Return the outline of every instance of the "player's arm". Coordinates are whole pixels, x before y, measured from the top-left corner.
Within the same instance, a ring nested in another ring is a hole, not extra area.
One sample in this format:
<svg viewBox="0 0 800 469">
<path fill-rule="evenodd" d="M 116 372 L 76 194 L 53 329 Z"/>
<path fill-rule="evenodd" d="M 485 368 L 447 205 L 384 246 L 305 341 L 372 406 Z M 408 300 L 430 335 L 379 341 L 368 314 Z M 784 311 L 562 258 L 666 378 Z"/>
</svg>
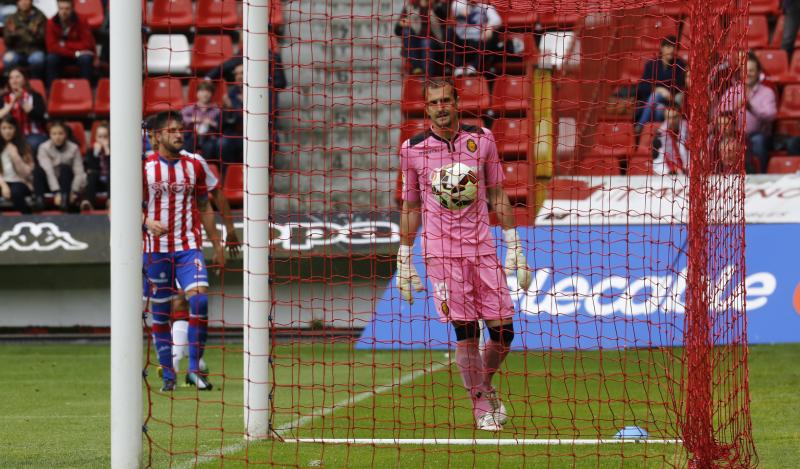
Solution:
<svg viewBox="0 0 800 469">
<path fill-rule="evenodd" d="M 513 210 L 508 197 L 502 186 L 497 185 L 492 187 L 487 188 L 487 197 L 491 208 L 495 211 L 501 224 L 503 235 L 507 250 L 505 259 L 504 268 L 506 275 L 511 275 L 516 274 L 519 286 L 524 290 L 527 290 L 531 282 L 531 275 L 523 248 L 514 224 Z"/>
<path fill-rule="evenodd" d="M 217 207 L 223 220 L 223 222 L 226 228 L 226 235 L 225 244 L 229 252 L 232 257 L 238 257 L 240 250 L 240 242 L 236 233 L 232 217 L 231 216 L 230 204 L 220 189 L 216 188 L 210 193 L 214 198 Z"/>
<path fill-rule="evenodd" d="M 402 195 L 403 200 L 400 224 L 400 245 L 397 257 L 397 272 L 396 283 L 403 299 L 412 304 L 414 291 L 420 292 L 424 289 L 422 282 L 412 261 L 412 248 L 418 231 L 422 223 L 421 214 L 421 192 L 419 187 L 418 176 L 414 168 L 410 167 L 407 151 L 405 147 L 401 151 L 401 172 L 403 180 Z"/>
<path fill-rule="evenodd" d="M 217 272 L 221 271 L 224 266 L 225 260 L 224 252 L 216 226 L 215 214 L 207 197 L 198 197 L 197 202 L 201 217 L 202 224 L 213 246 L 214 254 L 212 261 L 217 266 Z"/>
</svg>

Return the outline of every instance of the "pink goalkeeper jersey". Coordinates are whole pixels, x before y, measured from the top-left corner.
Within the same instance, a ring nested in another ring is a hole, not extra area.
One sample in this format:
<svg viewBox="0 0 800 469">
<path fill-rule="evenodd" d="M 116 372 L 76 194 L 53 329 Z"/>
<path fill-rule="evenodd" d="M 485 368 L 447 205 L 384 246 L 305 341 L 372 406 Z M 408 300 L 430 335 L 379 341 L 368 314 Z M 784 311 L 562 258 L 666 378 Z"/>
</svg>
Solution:
<svg viewBox="0 0 800 469">
<path fill-rule="evenodd" d="M 487 188 L 500 185 L 504 178 L 493 135 L 488 129 L 463 124 L 452 140 L 447 141 L 435 134 L 430 129 L 403 142 L 400 152 L 403 181 L 403 199 L 409 201 L 422 201 L 421 207 L 423 220 L 422 241 L 423 255 L 433 257 L 469 257 L 496 254 L 495 242 L 490 233 L 487 200 Z M 432 175 L 441 168 L 452 163 L 463 163 L 472 168 L 478 178 L 478 194 L 475 202 L 459 210 L 453 210 L 443 207 L 431 189 Z"/>
<path fill-rule="evenodd" d="M 181 152 L 180 157 L 171 161 L 155 153 L 147 154 L 143 161 L 144 189 L 143 198 L 146 205 L 144 209 L 146 218 L 159 221 L 167 227 L 167 234 L 154 238 L 148 231 L 144 232 L 144 252 L 166 253 L 202 248 L 202 240 L 200 216 L 195 199 L 208 197 L 208 191 L 216 188 L 217 180 L 209 170 L 206 162 L 197 155 Z"/>
</svg>

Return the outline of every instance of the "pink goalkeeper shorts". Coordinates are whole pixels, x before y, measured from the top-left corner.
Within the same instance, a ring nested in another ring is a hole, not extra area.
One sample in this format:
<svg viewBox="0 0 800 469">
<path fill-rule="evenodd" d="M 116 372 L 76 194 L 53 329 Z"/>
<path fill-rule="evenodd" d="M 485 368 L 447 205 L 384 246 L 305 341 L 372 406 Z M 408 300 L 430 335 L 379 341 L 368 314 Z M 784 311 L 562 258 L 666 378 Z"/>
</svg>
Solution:
<svg viewBox="0 0 800 469">
<path fill-rule="evenodd" d="M 433 289 L 434 302 L 441 322 L 460 321 L 495 320 L 513 318 L 514 310 L 505 275 L 496 255 L 486 255 L 473 258 L 427 258 L 426 263 L 426 272 Z"/>
</svg>

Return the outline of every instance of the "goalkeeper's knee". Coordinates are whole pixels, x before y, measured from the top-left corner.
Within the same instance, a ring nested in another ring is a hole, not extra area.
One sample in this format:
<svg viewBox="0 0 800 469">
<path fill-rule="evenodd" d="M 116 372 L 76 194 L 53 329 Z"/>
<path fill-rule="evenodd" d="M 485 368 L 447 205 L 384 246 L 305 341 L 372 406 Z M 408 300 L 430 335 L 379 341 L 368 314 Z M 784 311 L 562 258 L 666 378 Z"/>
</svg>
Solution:
<svg viewBox="0 0 800 469">
<path fill-rule="evenodd" d="M 472 322 L 463 322 L 453 323 L 453 327 L 456 335 L 457 341 L 462 341 L 472 339 L 479 339 L 480 335 L 480 331 L 479 324 L 476 320 Z"/>
<path fill-rule="evenodd" d="M 510 346 L 514 338 L 515 334 L 513 326 L 513 322 L 509 322 L 509 323 L 496 326 L 487 326 L 491 340 L 497 343 L 501 344 L 505 346 Z"/>
</svg>

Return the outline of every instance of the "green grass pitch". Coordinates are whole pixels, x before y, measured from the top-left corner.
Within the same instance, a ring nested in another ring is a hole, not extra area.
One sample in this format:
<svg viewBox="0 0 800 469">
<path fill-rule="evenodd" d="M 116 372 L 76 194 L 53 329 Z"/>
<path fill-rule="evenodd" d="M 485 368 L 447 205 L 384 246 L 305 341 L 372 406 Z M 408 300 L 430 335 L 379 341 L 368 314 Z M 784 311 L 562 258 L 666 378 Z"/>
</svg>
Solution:
<svg viewBox="0 0 800 469">
<path fill-rule="evenodd" d="M 151 414 L 143 459 L 153 467 L 244 467 L 250 465 L 294 467 L 625 467 L 685 467 L 687 458 L 679 446 L 651 444 L 516 446 L 481 445 L 477 446 L 412 445 L 390 446 L 264 442 L 247 443 L 242 439 L 242 362 L 238 344 L 208 350 L 215 390 L 199 394 L 192 388 L 179 388 L 171 397 L 152 391 L 144 409 Z M 315 343 L 278 346 L 275 353 L 274 425 L 284 437 L 387 438 L 489 438 L 473 431 L 469 406 L 457 372 L 447 356 L 441 351 L 361 352 L 340 344 Z M 512 353 L 495 381 L 512 417 L 499 438 L 609 438 L 621 426 L 635 424 L 646 427 L 654 438 L 675 436 L 676 416 L 667 403 L 669 384 L 647 372 L 643 364 L 654 363 L 662 370 L 676 365 L 675 351 L 631 350 L 624 352 L 541 353 Z M 109 350 L 107 345 L 4 345 L 0 345 L 4 384 L 0 390 L 0 468 L 109 467 Z M 800 365 L 800 344 L 751 347 L 750 378 L 754 434 L 761 467 L 772 468 L 792 467 L 800 458 Z M 154 369 L 150 368 L 149 384 L 157 391 L 159 382 Z M 651 405 L 642 403 L 647 394 Z"/>
</svg>

